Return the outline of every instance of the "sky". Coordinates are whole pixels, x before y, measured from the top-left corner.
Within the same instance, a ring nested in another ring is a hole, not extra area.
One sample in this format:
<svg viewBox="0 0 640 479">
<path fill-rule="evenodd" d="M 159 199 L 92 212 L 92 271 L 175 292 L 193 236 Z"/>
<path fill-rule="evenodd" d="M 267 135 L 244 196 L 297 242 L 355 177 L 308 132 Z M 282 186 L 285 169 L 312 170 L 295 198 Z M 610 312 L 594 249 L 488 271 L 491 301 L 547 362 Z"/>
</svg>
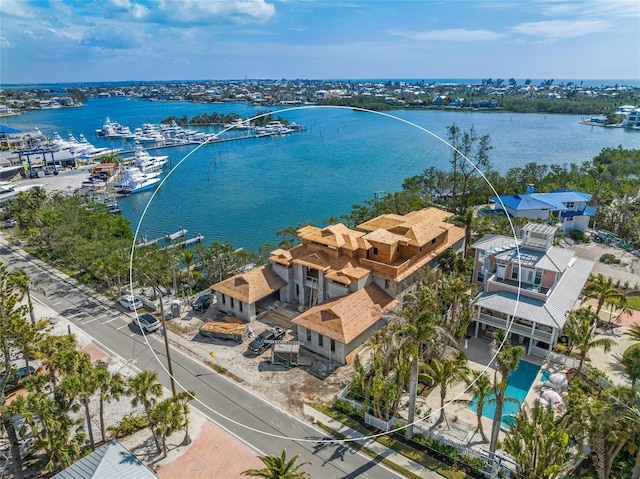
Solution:
<svg viewBox="0 0 640 479">
<path fill-rule="evenodd" d="M 78 82 L 265 79 L 511 79 L 640 79 L 640 0 L 473 0 L 410 0 L 87 0 L 0 0 L 0 84 Z"/>
</svg>

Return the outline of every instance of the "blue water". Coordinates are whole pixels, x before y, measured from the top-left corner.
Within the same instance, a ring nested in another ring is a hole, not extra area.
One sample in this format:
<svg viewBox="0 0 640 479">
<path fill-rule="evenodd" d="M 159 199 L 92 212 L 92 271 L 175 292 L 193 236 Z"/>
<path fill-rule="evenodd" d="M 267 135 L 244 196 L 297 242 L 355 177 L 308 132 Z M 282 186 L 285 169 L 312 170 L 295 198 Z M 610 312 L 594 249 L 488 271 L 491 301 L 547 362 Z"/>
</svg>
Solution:
<svg viewBox="0 0 640 479">
<path fill-rule="evenodd" d="M 640 148 L 640 132 L 623 129 L 609 129 L 579 125 L 580 116 L 449 111 L 396 111 L 388 113 L 402 120 L 383 115 L 336 108 L 308 107 L 304 109 L 279 113 L 285 119 L 306 125 L 307 131 L 287 136 L 208 145 L 200 148 L 170 174 L 153 199 L 140 226 L 139 233 L 153 237 L 185 227 L 190 233 L 203 233 L 206 243 L 228 241 L 235 247 L 256 250 L 261 243 L 278 241 L 276 230 L 312 220 L 318 226 L 328 218 L 350 213 L 352 205 L 373 199 L 374 192 L 399 190 L 405 178 L 418 174 L 430 166 L 449 168 L 450 153 L 445 145 L 429 134 L 407 123 L 413 123 L 446 139 L 448 125 L 456 124 L 465 131 L 473 126 L 478 135 L 489 134 L 493 148 L 489 153 L 493 168 L 501 172 L 531 162 L 542 164 L 580 163 L 590 160 L 606 147 Z M 107 116 L 133 129 L 147 122 L 157 123 L 170 116 L 193 116 L 199 113 L 237 113 L 244 117 L 264 112 L 264 108 L 239 103 L 197 104 L 182 102 L 149 102 L 117 98 L 89 99 L 85 107 L 34 111 L 15 117 L 2 118 L 2 124 L 28 131 L 37 127 L 46 134 L 83 134 L 97 146 L 123 146 L 127 144 L 95 138 L 95 130 L 100 128 Z M 134 230 L 153 192 L 145 192 L 119 200 L 123 210 Z M 156 151 L 170 156 L 170 164 L 175 167 L 194 147 L 180 147 Z"/>
<path fill-rule="evenodd" d="M 508 427 L 508 422 L 510 417 L 516 415 L 521 405 L 528 393 L 540 369 L 540 366 L 526 361 L 520 361 L 518 369 L 508 376 L 505 398 L 514 398 L 517 402 L 505 401 L 503 406 L 502 417 L 502 424 Z M 483 406 L 482 415 L 487 418 L 493 420 L 495 413 L 495 402 L 487 402 L 496 397 L 493 393 L 485 402 Z M 477 413 L 477 402 L 475 396 L 467 408 Z"/>
</svg>

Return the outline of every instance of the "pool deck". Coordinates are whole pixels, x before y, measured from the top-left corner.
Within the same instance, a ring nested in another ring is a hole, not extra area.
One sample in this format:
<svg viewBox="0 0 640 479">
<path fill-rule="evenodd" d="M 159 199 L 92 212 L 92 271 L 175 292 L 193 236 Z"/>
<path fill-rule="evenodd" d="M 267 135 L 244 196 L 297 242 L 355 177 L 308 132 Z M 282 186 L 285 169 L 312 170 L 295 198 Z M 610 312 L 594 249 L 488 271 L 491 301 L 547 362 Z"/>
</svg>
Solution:
<svg viewBox="0 0 640 479">
<path fill-rule="evenodd" d="M 457 383 L 447 389 L 445 410 L 446 422 L 438 423 L 440 404 L 439 388 L 435 390 L 426 398 L 420 398 L 423 402 L 418 404 L 424 414 L 429 407 L 432 411 L 431 415 L 420 423 L 421 427 L 444 438 L 482 452 L 488 450 L 488 444 L 484 442 L 476 429 L 477 421 L 475 412 L 468 408 L 472 395 L 464 383 Z M 615 384 L 630 384 L 619 364 L 622 352 L 634 342 L 623 335 L 630 325 L 640 319 L 640 313 L 635 312 L 634 317 L 629 319 L 621 326 L 599 335 L 613 339 L 617 343 L 608 354 L 599 348 L 589 351 L 588 358 L 592 364 L 606 373 Z M 487 338 L 469 338 L 466 353 L 469 360 L 468 366 L 473 370 L 485 372 L 493 382 L 494 368 L 486 365 L 493 363 L 494 357 L 491 340 Z M 571 368 L 567 365 L 535 356 L 524 355 L 523 360 L 541 366 L 524 401 L 531 408 L 544 389 L 550 387 L 550 383 L 541 381 L 544 373 L 566 372 Z M 492 420 L 482 417 L 483 428 L 486 436 L 490 438 Z M 554 406 L 555 411 L 561 412 L 566 405 L 559 404 Z M 558 389 L 561 394 L 565 397 L 566 391 Z M 505 433 L 503 429 L 499 439 L 503 439 Z"/>
</svg>

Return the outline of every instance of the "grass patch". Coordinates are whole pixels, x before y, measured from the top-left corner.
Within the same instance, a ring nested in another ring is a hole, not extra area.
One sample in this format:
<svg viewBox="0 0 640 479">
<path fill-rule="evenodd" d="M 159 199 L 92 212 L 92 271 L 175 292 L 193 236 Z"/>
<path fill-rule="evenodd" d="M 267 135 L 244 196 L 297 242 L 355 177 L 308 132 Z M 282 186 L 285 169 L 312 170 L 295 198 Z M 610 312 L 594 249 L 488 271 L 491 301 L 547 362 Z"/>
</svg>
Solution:
<svg viewBox="0 0 640 479">
<path fill-rule="evenodd" d="M 434 458 L 427 453 L 414 448 L 390 436 L 379 436 L 374 439 L 386 447 L 418 463 L 428 469 L 432 470 L 449 479 L 470 479 L 474 477 Z M 318 403 L 314 403 L 309 405 L 322 412 L 333 419 L 338 421 L 360 433 L 365 435 L 369 435 L 373 432 L 364 427 L 357 421 L 340 411 L 337 411 L 324 404 Z M 331 429 L 331 434 L 336 435 L 340 434 Z M 383 459 L 383 463 L 387 464 L 386 460 Z M 374 454 L 370 450 L 368 454 Z"/>
<path fill-rule="evenodd" d="M 626 298 L 628 307 L 631 309 L 636 310 L 640 310 L 640 296 L 627 296 Z"/>
</svg>

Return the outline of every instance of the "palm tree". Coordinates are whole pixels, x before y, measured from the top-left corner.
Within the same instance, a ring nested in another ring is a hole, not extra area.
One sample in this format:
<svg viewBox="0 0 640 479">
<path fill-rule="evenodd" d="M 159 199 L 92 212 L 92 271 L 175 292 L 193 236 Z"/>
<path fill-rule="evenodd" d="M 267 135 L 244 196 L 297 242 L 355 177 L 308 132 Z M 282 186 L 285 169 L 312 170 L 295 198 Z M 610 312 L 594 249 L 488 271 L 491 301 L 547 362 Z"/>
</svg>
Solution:
<svg viewBox="0 0 640 479">
<path fill-rule="evenodd" d="M 129 378 L 127 383 L 128 389 L 128 394 L 133 396 L 131 403 L 133 407 L 137 407 L 140 403 L 143 406 L 150 428 L 153 423 L 151 417 L 151 410 L 158 400 L 155 399 L 162 395 L 163 389 L 162 385 L 158 380 L 158 374 L 154 371 L 143 370 L 135 376 Z M 159 441 L 152 428 L 152 435 L 159 453 L 161 451 Z"/>
<path fill-rule="evenodd" d="M 635 389 L 636 382 L 640 379 L 640 344 L 633 344 L 624 351 L 621 359 L 621 363 L 627 375 L 631 381 L 631 388 Z"/>
<path fill-rule="evenodd" d="M 578 371 L 582 374 L 582 366 L 588 352 L 590 350 L 597 347 L 602 347 L 607 354 L 616 343 L 616 342 L 609 338 L 595 338 L 593 333 L 596 325 L 596 316 L 590 307 L 585 307 L 569 312 L 567 323 L 565 325 L 564 331 L 568 338 L 570 346 L 570 350 L 575 347 L 579 352 L 579 360 Z"/>
<path fill-rule="evenodd" d="M 599 314 L 602 308 L 605 304 L 612 305 L 618 305 L 624 300 L 624 296 L 617 291 L 613 285 L 613 278 L 606 278 L 603 274 L 599 274 L 593 278 L 593 281 L 586 286 L 583 291 L 585 298 L 583 302 L 587 299 L 594 299 L 598 300 L 595 315 L 599 320 Z"/>
<path fill-rule="evenodd" d="M 482 421 L 482 415 L 485 403 L 487 402 L 493 393 L 493 389 L 489 377 L 483 372 L 475 372 L 474 375 L 470 390 L 473 394 L 476 402 L 477 431 L 479 431 L 484 442 L 490 442 L 484 431 Z"/>
<path fill-rule="evenodd" d="M 186 267 L 186 279 L 189 286 L 191 289 L 192 281 L 192 275 L 191 266 L 193 265 L 195 258 L 195 254 L 191 249 L 186 249 L 183 251 L 182 258 Z"/>
<path fill-rule="evenodd" d="M 440 413 L 438 422 L 444 421 L 445 417 L 444 411 L 447 388 L 455 382 L 462 381 L 466 381 L 470 371 L 466 364 L 466 360 L 460 360 L 459 358 L 455 360 L 441 361 L 437 359 L 432 360 L 430 364 L 425 364 L 421 365 L 422 372 L 419 376 L 419 380 L 432 386 L 440 386 Z"/>
<path fill-rule="evenodd" d="M 259 459 L 264 463 L 265 467 L 261 469 L 250 469 L 243 472 L 243 475 L 260 478 L 269 479 L 305 479 L 310 477 L 308 473 L 298 470 L 303 466 L 312 463 L 308 462 L 295 464 L 300 456 L 296 455 L 288 461 L 286 457 L 286 449 L 283 449 L 281 456 L 277 456 L 269 454 L 265 456 L 259 456 Z"/>
<path fill-rule="evenodd" d="M 569 435 L 566 429 L 568 420 L 566 416 L 560 419 L 556 419 L 553 409 L 544 406 L 536 402 L 530 413 L 526 405 L 520 408 L 514 422 L 507 433 L 504 443 L 504 448 L 515 460 L 517 473 L 524 477 L 532 477 L 544 479 L 555 479 L 566 472 L 569 465 L 578 455 L 568 447 Z"/>
<path fill-rule="evenodd" d="M 185 436 L 182 442 L 182 445 L 189 445 L 192 441 L 189 432 L 190 417 L 189 402 L 195 398 L 195 392 L 187 390 L 181 392 L 176 395 L 176 399 L 182 407 L 183 409 Z"/>
<path fill-rule="evenodd" d="M 166 440 L 173 432 L 184 424 L 183 414 L 184 410 L 182 404 L 173 397 L 169 397 L 154 406 L 150 411 L 151 427 L 155 437 L 160 436 L 162 445 L 163 458 L 167 458 L 168 450 Z"/>
<path fill-rule="evenodd" d="M 21 294 L 27 298 L 27 306 L 30 317 L 32 323 L 36 322 L 35 314 L 32 301 L 30 292 L 31 292 L 32 287 L 37 285 L 39 281 L 34 281 L 30 279 L 28 275 L 22 270 L 17 269 L 10 273 L 12 283 L 21 290 Z"/>
<path fill-rule="evenodd" d="M 102 439 L 104 443 L 107 439 L 106 434 L 106 430 L 104 416 L 104 403 L 113 400 L 117 401 L 121 395 L 125 393 L 125 385 L 122 376 L 118 373 L 112 373 L 105 367 L 97 367 L 95 374 L 95 379 L 99 394 L 99 413 Z"/>
<path fill-rule="evenodd" d="M 633 340 L 636 341 L 640 341 L 640 324 L 634 324 L 624 333 Z"/>
<path fill-rule="evenodd" d="M 497 446 L 497 442 L 500 431 L 503 407 L 505 400 L 505 395 L 507 386 L 508 376 L 518 368 L 519 363 L 525 352 L 524 346 L 512 346 L 510 342 L 506 337 L 506 333 L 502 330 L 497 330 L 495 335 L 494 344 L 494 348 L 499 351 L 496 356 L 496 360 L 497 366 L 494 375 L 493 387 L 495 396 L 496 404 L 492 425 L 492 429 L 490 445 L 490 451 L 495 453 Z M 498 373 L 500 373 L 500 381 L 498 381 Z"/>
</svg>

